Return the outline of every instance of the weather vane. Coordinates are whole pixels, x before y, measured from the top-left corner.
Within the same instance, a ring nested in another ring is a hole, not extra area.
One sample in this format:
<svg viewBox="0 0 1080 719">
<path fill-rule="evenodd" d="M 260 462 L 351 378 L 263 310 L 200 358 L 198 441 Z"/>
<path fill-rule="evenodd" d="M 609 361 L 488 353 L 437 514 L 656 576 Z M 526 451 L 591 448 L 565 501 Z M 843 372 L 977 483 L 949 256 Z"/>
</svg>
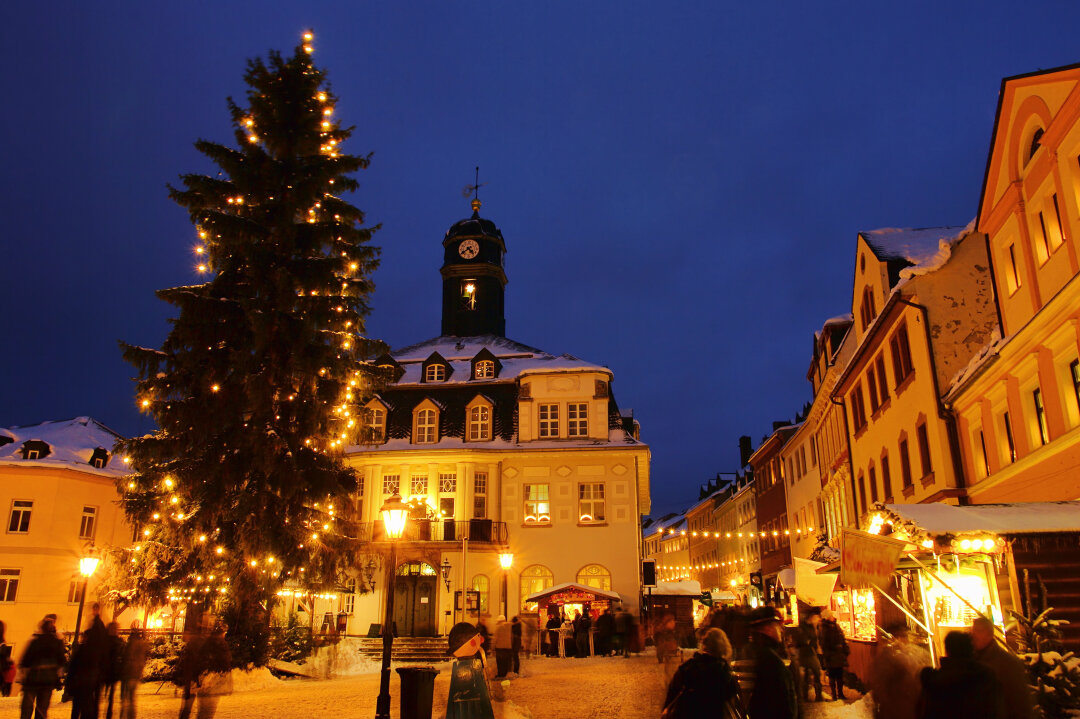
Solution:
<svg viewBox="0 0 1080 719">
<path fill-rule="evenodd" d="M 471 193 L 473 196 L 474 210 L 479 208 L 479 199 L 478 194 L 479 188 L 487 183 L 479 183 L 479 169 L 478 165 L 475 169 L 475 183 L 472 185 L 467 185 L 464 189 L 463 196 L 467 198 Z"/>
</svg>

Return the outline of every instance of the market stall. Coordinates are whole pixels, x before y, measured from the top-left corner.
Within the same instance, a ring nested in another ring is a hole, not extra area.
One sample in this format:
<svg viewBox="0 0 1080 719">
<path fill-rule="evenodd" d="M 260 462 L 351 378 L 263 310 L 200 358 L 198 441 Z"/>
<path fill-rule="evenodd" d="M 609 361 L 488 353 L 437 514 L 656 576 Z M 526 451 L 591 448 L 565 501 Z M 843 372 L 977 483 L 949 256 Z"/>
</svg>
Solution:
<svg viewBox="0 0 1080 719">
<path fill-rule="evenodd" d="M 535 614 L 530 613 L 534 620 L 537 637 L 543 637 L 542 631 L 549 617 L 554 615 L 564 619 L 573 620 L 577 613 L 590 616 L 594 629 L 596 620 L 603 612 L 622 600 L 617 593 L 575 583 L 562 583 L 528 595 L 524 600 L 527 607 L 536 607 Z"/>
</svg>

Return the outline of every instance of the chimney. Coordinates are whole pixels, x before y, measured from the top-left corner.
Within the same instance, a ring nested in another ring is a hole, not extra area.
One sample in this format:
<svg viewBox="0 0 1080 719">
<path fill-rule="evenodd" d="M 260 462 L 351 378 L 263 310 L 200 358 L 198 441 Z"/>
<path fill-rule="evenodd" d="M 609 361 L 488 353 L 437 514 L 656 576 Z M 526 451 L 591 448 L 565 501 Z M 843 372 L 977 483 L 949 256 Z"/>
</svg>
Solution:
<svg viewBox="0 0 1080 719">
<path fill-rule="evenodd" d="M 749 458 L 753 453 L 753 449 L 751 437 L 745 435 L 739 437 L 740 466 L 744 467 L 749 464 Z"/>
</svg>

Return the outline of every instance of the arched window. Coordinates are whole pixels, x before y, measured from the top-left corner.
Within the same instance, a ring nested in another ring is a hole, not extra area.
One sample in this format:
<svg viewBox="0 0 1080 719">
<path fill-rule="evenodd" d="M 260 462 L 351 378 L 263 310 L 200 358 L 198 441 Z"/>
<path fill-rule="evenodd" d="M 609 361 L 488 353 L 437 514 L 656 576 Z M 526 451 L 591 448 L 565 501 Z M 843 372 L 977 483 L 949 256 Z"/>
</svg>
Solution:
<svg viewBox="0 0 1080 719">
<path fill-rule="evenodd" d="M 877 315 L 873 291 L 870 286 L 866 286 L 863 291 L 860 308 L 860 316 L 861 328 L 864 332 Z"/>
<path fill-rule="evenodd" d="M 494 376 L 495 364 L 492 360 L 483 360 L 476 362 L 474 375 L 476 379 L 493 378 Z"/>
<path fill-rule="evenodd" d="M 479 593 L 479 610 L 480 614 L 488 614 L 489 580 L 487 576 L 479 573 L 472 578 L 471 589 Z"/>
<path fill-rule="evenodd" d="M 491 439 L 491 407 L 485 404 L 479 404 L 469 408 L 468 437 L 468 441 L 485 441 Z"/>
<path fill-rule="evenodd" d="M 417 410 L 414 416 L 414 443 L 420 444 L 433 443 L 437 443 L 437 430 L 438 416 L 436 410 L 431 408 L 422 408 Z"/>
<path fill-rule="evenodd" d="M 446 367 L 442 364 L 434 363 L 427 366 L 425 373 L 425 382 L 441 382 L 446 380 Z"/>
<path fill-rule="evenodd" d="M 606 568 L 598 564 L 590 564 L 581 568 L 577 575 L 577 583 L 583 585 L 606 591 L 611 591 L 611 574 Z"/>
<path fill-rule="evenodd" d="M 553 585 L 553 574 L 550 569 L 542 565 L 532 565 L 522 570 L 520 577 L 520 600 L 522 611 L 531 612 L 537 610 L 537 601 L 527 602 L 526 598 L 531 594 L 545 590 Z"/>
<path fill-rule="evenodd" d="M 1045 131 L 1041 128 L 1037 128 L 1033 133 L 1027 156 L 1026 161 L 1030 161 L 1041 145 L 1041 139 Z"/>
</svg>

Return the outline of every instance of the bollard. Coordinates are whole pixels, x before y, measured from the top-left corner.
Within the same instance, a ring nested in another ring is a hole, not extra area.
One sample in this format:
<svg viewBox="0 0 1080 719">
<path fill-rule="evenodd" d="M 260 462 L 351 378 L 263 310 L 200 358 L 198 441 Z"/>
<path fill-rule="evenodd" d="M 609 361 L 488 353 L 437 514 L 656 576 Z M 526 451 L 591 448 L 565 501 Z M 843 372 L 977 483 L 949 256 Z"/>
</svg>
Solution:
<svg viewBox="0 0 1080 719">
<path fill-rule="evenodd" d="M 431 719 L 432 713 L 434 680 L 439 670 L 433 667 L 405 667 L 395 669 L 400 676 L 400 719 Z"/>
</svg>

